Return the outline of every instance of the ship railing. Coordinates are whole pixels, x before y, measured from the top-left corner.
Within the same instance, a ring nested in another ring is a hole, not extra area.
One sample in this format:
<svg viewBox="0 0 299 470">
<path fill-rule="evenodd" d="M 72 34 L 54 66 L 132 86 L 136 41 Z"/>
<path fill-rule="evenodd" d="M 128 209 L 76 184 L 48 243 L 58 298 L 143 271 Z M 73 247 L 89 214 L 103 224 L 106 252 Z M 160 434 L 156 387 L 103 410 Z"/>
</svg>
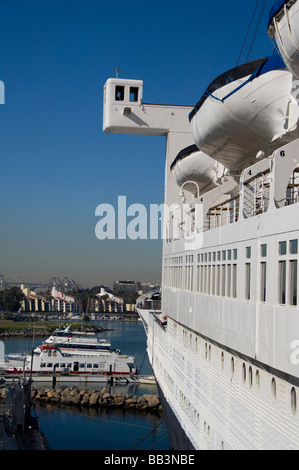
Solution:
<svg viewBox="0 0 299 470">
<path fill-rule="evenodd" d="M 282 205 L 287 206 L 298 203 L 299 201 L 299 168 L 296 168 L 292 174 L 288 186 L 286 190 L 286 196 L 284 200 Z"/>
<path fill-rule="evenodd" d="M 152 310 L 157 311 L 161 310 L 161 300 L 146 300 L 143 305 L 145 310 Z"/>
<path fill-rule="evenodd" d="M 264 213 L 268 210 L 270 198 L 270 178 L 271 176 L 269 170 L 268 172 L 256 174 L 253 178 L 246 181 L 243 186 L 243 212 L 244 218 L 249 218 Z"/>
<path fill-rule="evenodd" d="M 237 222 L 239 218 L 239 209 L 240 199 L 239 194 L 238 196 L 231 198 L 216 206 L 210 208 L 205 218 L 204 231 L 206 231 L 214 229 Z"/>
</svg>

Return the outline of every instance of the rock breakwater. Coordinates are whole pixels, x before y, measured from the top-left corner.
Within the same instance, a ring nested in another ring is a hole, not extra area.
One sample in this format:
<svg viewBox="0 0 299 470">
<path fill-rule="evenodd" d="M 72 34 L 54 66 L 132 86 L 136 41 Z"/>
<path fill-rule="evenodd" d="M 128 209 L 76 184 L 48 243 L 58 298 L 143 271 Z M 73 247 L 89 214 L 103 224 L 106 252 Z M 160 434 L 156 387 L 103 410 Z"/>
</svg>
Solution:
<svg viewBox="0 0 299 470">
<path fill-rule="evenodd" d="M 83 407 L 101 408 L 120 408 L 130 410 L 147 412 L 162 413 L 162 408 L 158 395 L 153 395 L 131 396 L 127 394 L 110 394 L 107 388 L 100 391 L 75 388 L 70 388 L 61 389 L 43 388 L 33 388 L 31 393 L 33 402 L 46 405 L 50 404 L 57 405 L 67 405 Z M 5 388 L 0 389 L 0 398 L 5 401 Z"/>
</svg>

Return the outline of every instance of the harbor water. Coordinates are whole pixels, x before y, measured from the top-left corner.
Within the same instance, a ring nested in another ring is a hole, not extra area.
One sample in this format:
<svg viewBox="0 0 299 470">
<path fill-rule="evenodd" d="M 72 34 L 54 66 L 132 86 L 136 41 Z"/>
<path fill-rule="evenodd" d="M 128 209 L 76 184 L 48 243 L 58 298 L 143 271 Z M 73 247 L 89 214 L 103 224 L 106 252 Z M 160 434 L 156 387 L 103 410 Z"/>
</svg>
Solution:
<svg viewBox="0 0 299 470">
<path fill-rule="evenodd" d="M 169 446 L 164 418 L 154 413 L 133 411 L 121 409 L 107 409 L 81 408 L 73 406 L 61 406 L 51 405 L 38 406 L 38 411 L 41 428 L 47 439 L 52 450 L 168 450 Z M 136 359 L 137 368 L 143 367 L 141 373 L 145 375 L 152 375 L 152 370 L 146 354 L 146 336 L 141 322 L 128 323 L 117 321 L 99 321 L 95 322 L 107 330 L 97 334 L 97 337 L 109 340 L 113 349 L 120 349 L 123 354 L 133 355 Z M 73 383 L 65 386 L 100 390 L 107 387 L 111 394 L 126 393 L 132 396 L 148 394 L 153 395 L 158 393 L 155 385 L 133 384 L 110 386 L 106 383 L 77 384 Z M 5 354 L 30 352 L 33 347 L 37 347 L 45 338 L 12 338 L 4 339 Z M 39 384 L 37 382 L 32 385 L 47 387 L 46 383 Z M 48 383 L 50 389 L 53 383 Z"/>
</svg>

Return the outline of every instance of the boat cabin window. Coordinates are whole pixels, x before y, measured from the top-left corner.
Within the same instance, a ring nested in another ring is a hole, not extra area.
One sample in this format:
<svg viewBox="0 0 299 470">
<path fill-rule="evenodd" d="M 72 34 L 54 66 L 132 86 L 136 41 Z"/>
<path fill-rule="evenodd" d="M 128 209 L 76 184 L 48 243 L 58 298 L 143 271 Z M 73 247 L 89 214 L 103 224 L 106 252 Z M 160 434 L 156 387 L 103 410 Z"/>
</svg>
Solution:
<svg viewBox="0 0 299 470">
<path fill-rule="evenodd" d="M 123 86 L 116 86 L 115 89 L 115 101 L 124 101 L 125 87 Z"/>
<path fill-rule="evenodd" d="M 138 102 L 138 91 L 139 91 L 138 87 L 130 87 L 130 102 Z"/>
</svg>

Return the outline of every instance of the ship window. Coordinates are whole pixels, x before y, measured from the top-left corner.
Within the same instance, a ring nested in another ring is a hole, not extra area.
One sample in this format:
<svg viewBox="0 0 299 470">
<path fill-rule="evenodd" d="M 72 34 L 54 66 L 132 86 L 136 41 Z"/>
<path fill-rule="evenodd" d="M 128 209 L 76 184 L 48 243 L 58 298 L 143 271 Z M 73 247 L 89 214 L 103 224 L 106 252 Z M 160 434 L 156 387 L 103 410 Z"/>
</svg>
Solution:
<svg viewBox="0 0 299 470">
<path fill-rule="evenodd" d="M 296 391 L 294 387 L 293 387 L 291 391 L 291 406 L 293 414 L 295 414 L 297 410 L 297 400 Z"/>
<path fill-rule="evenodd" d="M 96 369 L 98 369 L 98 364 L 93 364 L 93 368 Z"/>
<path fill-rule="evenodd" d="M 228 265 L 227 268 L 227 296 L 230 297 L 231 297 L 231 265 Z"/>
<path fill-rule="evenodd" d="M 137 102 L 138 100 L 138 91 L 139 91 L 138 87 L 130 87 L 130 102 Z"/>
<path fill-rule="evenodd" d="M 276 399 L 277 393 L 276 381 L 275 378 L 273 378 L 271 384 L 272 395 L 273 399 Z"/>
<path fill-rule="evenodd" d="M 233 266 L 233 271 L 232 278 L 233 276 L 232 285 L 232 297 L 235 298 L 237 297 L 237 266 L 235 263 Z"/>
<path fill-rule="evenodd" d="M 47 363 L 47 368 L 50 368 L 54 365 L 52 363 Z"/>
<path fill-rule="evenodd" d="M 221 368 L 223 372 L 224 369 L 224 352 L 222 352 L 221 355 Z"/>
<path fill-rule="evenodd" d="M 266 257 L 267 255 L 267 244 L 263 244 L 262 246 L 261 244 L 261 257 Z"/>
<path fill-rule="evenodd" d="M 211 267 L 209 264 L 208 269 L 208 280 L 207 293 L 210 294 L 211 294 Z"/>
<path fill-rule="evenodd" d="M 246 382 L 246 367 L 244 362 L 242 366 L 243 383 L 244 385 Z"/>
<path fill-rule="evenodd" d="M 290 261 L 290 304 L 294 306 L 297 306 L 297 260 L 294 260 Z"/>
<path fill-rule="evenodd" d="M 225 296 L 225 292 L 226 278 L 226 265 L 222 265 L 222 296 Z"/>
<path fill-rule="evenodd" d="M 294 255 L 297 254 L 298 254 L 298 240 L 291 240 L 290 243 L 290 254 Z"/>
<path fill-rule="evenodd" d="M 212 295 L 215 295 L 216 284 L 215 273 L 216 266 L 214 264 L 212 267 Z"/>
<path fill-rule="evenodd" d="M 220 296 L 220 287 L 221 289 L 220 278 L 221 273 L 220 271 L 221 267 L 220 269 L 220 265 L 217 265 L 217 295 Z"/>
<path fill-rule="evenodd" d="M 249 370 L 249 385 L 251 389 L 252 387 L 253 381 L 253 377 L 252 368 L 250 365 Z"/>
<path fill-rule="evenodd" d="M 236 260 L 237 260 L 237 251 L 239 250 L 235 249 L 233 251 L 233 259 Z"/>
<path fill-rule="evenodd" d="M 115 89 L 115 100 L 118 101 L 124 101 L 124 97 L 125 87 L 123 86 L 116 86 Z"/>
<path fill-rule="evenodd" d="M 251 288 L 251 267 L 250 263 L 248 263 L 246 264 L 245 279 L 245 296 L 246 300 L 250 300 Z"/>
<path fill-rule="evenodd" d="M 251 258 L 251 247 L 246 247 L 246 258 L 249 259 Z"/>
<path fill-rule="evenodd" d="M 85 368 L 85 363 L 80 363 L 79 366 L 81 368 Z"/>
<path fill-rule="evenodd" d="M 287 245 L 286 241 L 284 241 L 279 243 L 279 255 L 282 256 L 286 255 L 287 253 Z"/>
<path fill-rule="evenodd" d="M 228 257 L 229 262 L 232 258 L 232 250 L 228 250 L 227 254 L 228 256 Z"/>
<path fill-rule="evenodd" d="M 256 372 L 256 385 L 257 389 L 260 389 L 260 374 L 258 370 Z"/>
<path fill-rule="evenodd" d="M 234 363 L 234 359 L 232 356 L 231 361 L 231 374 L 233 378 L 234 375 L 235 366 Z"/>
<path fill-rule="evenodd" d="M 286 261 L 282 261 L 280 262 L 279 263 L 279 303 L 283 305 L 287 304 L 286 303 Z"/>
<path fill-rule="evenodd" d="M 261 300 L 262 302 L 266 302 L 266 294 L 267 276 L 267 263 L 263 262 L 261 264 Z"/>
</svg>

